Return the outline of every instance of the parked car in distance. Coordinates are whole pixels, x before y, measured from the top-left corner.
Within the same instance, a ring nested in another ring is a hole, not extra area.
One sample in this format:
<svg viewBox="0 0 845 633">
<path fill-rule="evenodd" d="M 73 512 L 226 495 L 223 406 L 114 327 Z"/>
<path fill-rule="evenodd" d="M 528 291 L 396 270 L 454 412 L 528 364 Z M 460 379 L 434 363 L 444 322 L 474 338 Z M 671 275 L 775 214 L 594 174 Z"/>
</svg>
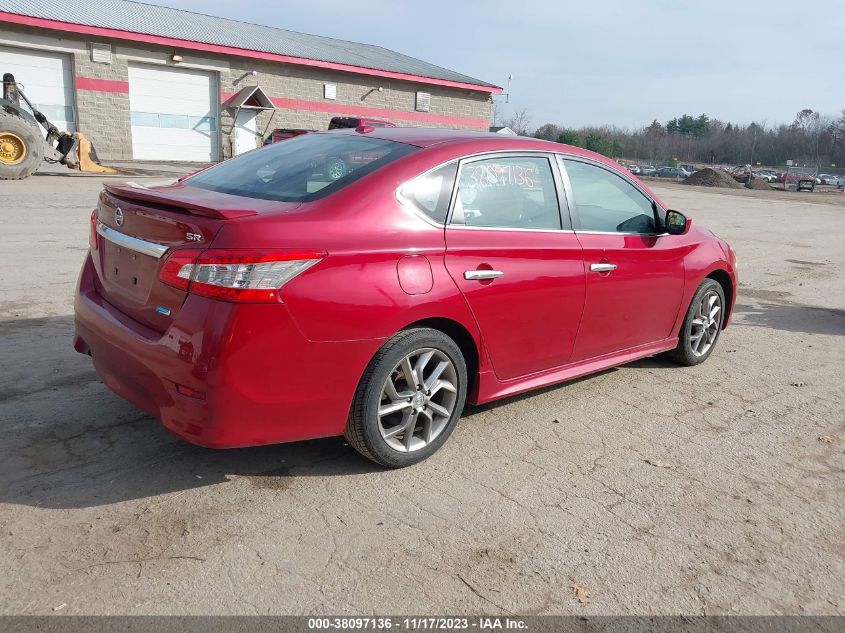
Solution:
<svg viewBox="0 0 845 633">
<path fill-rule="evenodd" d="M 536 139 L 467 131 L 408 128 L 360 129 L 306 134 L 231 159 L 169 184 L 143 186 L 106 181 L 90 223 L 89 248 L 75 293 L 75 350 L 88 355 L 108 388 L 155 417 L 177 436 L 207 448 L 241 447 L 343 435 L 358 452 L 386 467 L 410 466 L 434 453 L 450 436 L 467 402 L 478 405 L 664 352 L 683 366 L 703 363 L 712 353 L 733 309 L 738 285 L 735 254 L 728 244 L 663 202 L 624 168 L 591 151 Z M 316 166 L 324 156 L 353 154 L 362 157 L 357 168 L 330 182 Z"/>
<path fill-rule="evenodd" d="M 370 118 L 352 117 L 335 117 L 331 119 L 328 130 L 357 128 L 361 126 L 367 126 L 375 128 L 388 127 L 396 127 L 396 125 L 386 120 Z"/>
<path fill-rule="evenodd" d="M 657 169 L 653 176 L 660 178 L 686 178 L 688 174 L 683 170 L 679 168 L 673 167 L 662 167 Z"/>
<path fill-rule="evenodd" d="M 627 166 L 628 170 L 633 174 L 637 175 L 641 174 L 641 170 L 639 166 L 637 165 L 632 164 Z"/>
<path fill-rule="evenodd" d="M 751 177 L 752 173 L 748 166 L 741 165 L 734 168 L 729 172 L 734 179 L 735 180 L 740 183 L 747 183 Z"/>
<path fill-rule="evenodd" d="M 826 174 L 818 174 L 818 184 L 827 185 L 834 185 L 838 184 L 838 177 L 834 175 Z"/>
<path fill-rule="evenodd" d="M 640 174 L 638 175 L 645 176 L 654 176 L 657 170 L 654 166 L 650 165 L 640 166 Z"/>
<path fill-rule="evenodd" d="M 783 183 L 785 188 L 788 189 L 794 186 L 797 191 L 814 191 L 816 185 L 819 184 L 820 180 L 812 168 L 795 167 L 788 170 L 788 171 L 778 175 L 777 181 Z"/>
<path fill-rule="evenodd" d="M 796 180 L 796 190 L 800 192 L 801 191 L 808 191 L 813 192 L 815 188 L 816 184 L 818 184 L 818 178 L 811 176 L 799 176 Z"/>
<path fill-rule="evenodd" d="M 692 174 L 699 170 L 694 165 L 688 164 L 681 164 L 677 167 L 685 172 L 687 176 Z"/>
<path fill-rule="evenodd" d="M 290 139 L 308 133 L 312 132 L 315 130 L 303 129 L 288 129 L 280 128 L 278 129 L 274 129 L 268 137 L 264 141 L 264 145 L 268 145 L 274 143 Z"/>
</svg>

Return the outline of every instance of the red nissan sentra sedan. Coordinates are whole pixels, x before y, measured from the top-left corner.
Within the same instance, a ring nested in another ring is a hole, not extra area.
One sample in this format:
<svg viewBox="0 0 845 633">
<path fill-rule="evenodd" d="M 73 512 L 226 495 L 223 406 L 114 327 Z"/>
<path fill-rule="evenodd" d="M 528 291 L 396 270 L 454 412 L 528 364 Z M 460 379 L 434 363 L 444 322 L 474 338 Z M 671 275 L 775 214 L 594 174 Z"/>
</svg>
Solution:
<svg viewBox="0 0 845 633">
<path fill-rule="evenodd" d="M 348 132 L 313 133 L 259 149 L 165 186 L 107 183 L 91 219 L 90 252 L 82 269 L 76 301 L 76 350 L 89 355 L 106 385 L 190 442 L 209 447 L 239 447 L 343 435 L 364 455 L 388 467 L 408 466 L 432 455 L 449 437 L 466 403 L 483 403 L 667 351 L 684 366 L 705 361 L 729 320 L 737 286 L 735 256 L 729 245 L 665 205 L 638 180 L 609 159 L 581 149 L 528 138 L 443 130 L 362 127 Z M 322 173 L 338 159 L 350 167 L 342 178 Z"/>
</svg>

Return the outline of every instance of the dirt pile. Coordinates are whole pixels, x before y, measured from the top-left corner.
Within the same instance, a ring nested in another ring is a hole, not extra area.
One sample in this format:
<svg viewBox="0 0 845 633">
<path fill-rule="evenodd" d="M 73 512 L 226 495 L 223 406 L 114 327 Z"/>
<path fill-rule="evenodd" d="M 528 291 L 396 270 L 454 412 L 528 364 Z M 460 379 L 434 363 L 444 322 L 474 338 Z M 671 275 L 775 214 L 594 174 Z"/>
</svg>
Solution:
<svg viewBox="0 0 845 633">
<path fill-rule="evenodd" d="M 771 190 L 772 188 L 770 184 L 764 180 L 760 178 L 754 178 L 749 182 L 745 184 L 746 188 L 758 190 Z"/>
<path fill-rule="evenodd" d="M 737 189 L 743 186 L 734 180 L 730 175 L 723 171 L 709 168 L 704 168 L 692 174 L 682 181 L 683 184 L 699 186 L 729 188 L 733 188 Z"/>
</svg>

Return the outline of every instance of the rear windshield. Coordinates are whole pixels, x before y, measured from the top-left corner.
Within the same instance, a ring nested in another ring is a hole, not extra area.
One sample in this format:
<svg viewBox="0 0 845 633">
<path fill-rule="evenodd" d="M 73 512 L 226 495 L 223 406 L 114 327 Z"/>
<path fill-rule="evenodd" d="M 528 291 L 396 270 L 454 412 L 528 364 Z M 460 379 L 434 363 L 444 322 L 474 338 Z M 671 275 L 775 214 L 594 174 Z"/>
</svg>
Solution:
<svg viewBox="0 0 845 633">
<path fill-rule="evenodd" d="M 360 119 L 335 118 L 330 121 L 329 130 L 340 129 L 357 128 L 360 123 Z"/>
<path fill-rule="evenodd" d="M 315 133 L 298 136 L 280 143 L 276 143 L 231 159 L 187 179 L 186 183 L 195 187 L 238 196 L 289 202 L 307 202 L 324 197 L 391 162 L 420 149 L 415 146 L 356 135 L 322 134 Z"/>
</svg>

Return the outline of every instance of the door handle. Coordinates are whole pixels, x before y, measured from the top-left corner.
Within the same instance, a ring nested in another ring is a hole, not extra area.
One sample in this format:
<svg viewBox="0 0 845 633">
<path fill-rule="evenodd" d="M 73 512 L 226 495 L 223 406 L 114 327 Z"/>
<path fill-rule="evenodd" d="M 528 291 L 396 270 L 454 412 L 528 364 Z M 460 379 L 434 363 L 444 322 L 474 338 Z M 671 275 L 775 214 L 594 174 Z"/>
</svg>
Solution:
<svg viewBox="0 0 845 633">
<path fill-rule="evenodd" d="M 490 280 L 495 279 L 504 275 L 504 272 L 495 270 L 487 270 L 482 269 L 478 270 L 464 271 L 464 278 L 467 280 Z"/>
<path fill-rule="evenodd" d="M 590 270 L 593 272 L 610 272 L 615 270 L 618 268 L 617 265 L 610 263 L 595 263 L 590 265 Z"/>
</svg>

